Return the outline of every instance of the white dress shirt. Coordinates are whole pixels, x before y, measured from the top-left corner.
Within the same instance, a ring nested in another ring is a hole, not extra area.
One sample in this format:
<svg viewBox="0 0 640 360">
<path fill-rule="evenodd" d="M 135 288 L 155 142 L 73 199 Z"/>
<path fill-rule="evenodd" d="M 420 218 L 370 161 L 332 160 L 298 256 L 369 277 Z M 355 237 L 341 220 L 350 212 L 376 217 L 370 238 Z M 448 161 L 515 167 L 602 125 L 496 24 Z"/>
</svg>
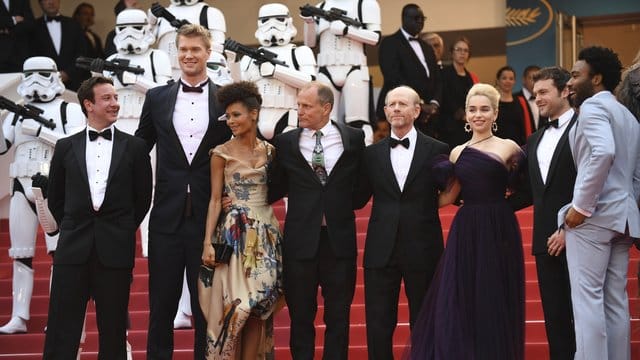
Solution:
<svg viewBox="0 0 640 360">
<path fill-rule="evenodd" d="M 184 93 L 181 86 L 178 92 L 173 115 L 173 125 L 177 134 L 188 162 L 191 163 L 209 126 L 209 90 L 207 85 L 203 85 L 203 93 L 191 92 Z M 197 86 L 203 83 L 194 85 L 189 83 L 184 80 L 180 80 L 190 86 Z"/>
<path fill-rule="evenodd" d="M 62 35 L 61 28 L 61 24 L 59 20 L 48 21 L 47 22 L 45 18 L 45 23 L 48 29 L 49 34 L 57 54 L 60 55 L 61 45 L 61 39 Z"/>
<path fill-rule="evenodd" d="M 412 48 L 414 52 L 425 69 L 428 78 L 429 76 L 430 78 L 430 71 L 426 62 L 426 60 L 422 49 L 420 45 L 420 40 L 416 41 L 408 40 L 413 37 L 401 28 L 402 29 L 400 29 L 403 35 L 407 40 Z"/>
<path fill-rule="evenodd" d="M 532 113 L 534 119 L 534 125 L 537 130 L 540 126 L 539 121 L 539 110 L 535 102 L 535 97 L 533 100 L 531 99 L 532 95 L 532 93 L 527 89 L 523 87 L 522 90 L 524 96 L 528 103 Z"/>
<path fill-rule="evenodd" d="M 409 141 L 409 147 L 408 149 L 401 145 L 395 147 L 390 149 L 390 159 L 396 179 L 401 191 L 403 190 L 414 154 L 417 137 L 417 132 L 414 126 L 402 139 L 398 138 L 391 130 L 391 138 L 402 140 L 408 137 Z"/>
<path fill-rule="evenodd" d="M 87 170 L 87 175 L 89 183 L 91 199 L 94 210 L 98 211 L 104 200 L 111 161 L 113 145 L 113 141 L 115 137 L 113 124 L 110 128 L 112 132 L 112 140 L 107 140 L 102 137 L 98 137 L 95 141 L 90 141 L 88 134 L 89 130 L 98 131 L 89 126 L 85 129 L 86 143 L 86 151 L 85 155 Z M 105 127 L 102 131 L 109 129 Z"/>
<path fill-rule="evenodd" d="M 554 128 L 553 126 L 549 126 L 544 132 L 537 147 L 537 155 L 539 167 L 543 182 L 545 185 L 551 161 L 557 145 L 567 126 L 574 114 L 574 109 L 569 109 L 558 118 L 558 128 Z M 549 119 L 550 121 L 555 119 Z"/>
<path fill-rule="evenodd" d="M 327 172 L 327 175 L 330 175 L 334 167 L 344 150 L 341 135 L 336 126 L 329 121 L 324 127 L 320 129 L 323 135 L 321 138 L 321 142 L 323 149 L 325 168 Z M 302 130 L 299 142 L 300 151 L 311 168 L 312 153 L 316 143 L 315 130 L 305 129 Z"/>
</svg>

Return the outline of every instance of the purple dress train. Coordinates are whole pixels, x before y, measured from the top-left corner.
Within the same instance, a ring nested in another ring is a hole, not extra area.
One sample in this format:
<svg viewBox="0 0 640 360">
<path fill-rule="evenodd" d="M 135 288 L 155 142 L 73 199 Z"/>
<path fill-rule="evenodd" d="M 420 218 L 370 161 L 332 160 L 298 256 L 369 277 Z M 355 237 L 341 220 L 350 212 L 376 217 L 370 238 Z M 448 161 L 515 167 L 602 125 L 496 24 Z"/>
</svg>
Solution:
<svg viewBox="0 0 640 360">
<path fill-rule="evenodd" d="M 439 177 L 445 177 L 450 173 L 459 180 L 464 204 L 459 209 L 452 223 L 445 249 L 436 273 L 426 296 L 419 316 L 412 330 L 411 346 L 406 355 L 413 360 L 433 359 L 460 360 L 467 359 L 518 360 L 524 358 L 524 276 L 523 253 L 519 226 L 513 211 L 505 199 L 505 192 L 512 176 L 517 173 L 519 158 L 506 165 L 494 154 L 468 147 L 463 149 L 456 163 L 442 160 L 433 167 Z"/>
</svg>

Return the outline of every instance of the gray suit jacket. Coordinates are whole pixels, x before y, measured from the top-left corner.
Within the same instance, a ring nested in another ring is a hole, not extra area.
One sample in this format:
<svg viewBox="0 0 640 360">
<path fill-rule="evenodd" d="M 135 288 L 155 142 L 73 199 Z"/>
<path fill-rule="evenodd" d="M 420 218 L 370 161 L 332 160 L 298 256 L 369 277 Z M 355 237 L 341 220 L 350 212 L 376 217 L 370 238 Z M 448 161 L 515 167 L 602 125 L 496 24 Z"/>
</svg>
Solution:
<svg viewBox="0 0 640 360">
<path fill-rule="evenodd" d="M 559 223 L 564 222 L 564 217 L 570 206 L 589 212 L 591 216 L 587 217 L 585 222 L 624 234 L 628 226 L 629 235 L 635 238 L 640 237 L 640 213 L 638 209 L 638 198 L 640 194 L 640 125 L 633 115 L 607 91 L 602 91 L 589 98 L 581 105 L 578 120 L 569 135 L 569 142 L 576 166 L 577 173 L 572 202 L 561 209 L 559 213 Z"/>
</svg>

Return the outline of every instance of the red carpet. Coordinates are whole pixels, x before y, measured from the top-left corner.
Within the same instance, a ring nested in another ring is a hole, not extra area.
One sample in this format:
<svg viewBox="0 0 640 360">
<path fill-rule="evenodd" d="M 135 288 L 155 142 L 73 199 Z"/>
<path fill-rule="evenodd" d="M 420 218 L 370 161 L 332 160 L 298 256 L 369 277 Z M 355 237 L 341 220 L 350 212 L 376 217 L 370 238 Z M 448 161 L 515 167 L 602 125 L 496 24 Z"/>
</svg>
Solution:
<svg viewBox="0 0 640 360">
<path fill-rule="evenodd" d="M 8 335 L 0 335 L 0 359 L 30 360 L 40 359 L 43 346 L 48 303 L 48 289 L 50 262 L 44 246 L 44 240 L 40 237 L 34 265 L 36 279 L 31 307 L 32 314 L 28 326 L 29 330 L 28 334 Z M 527 209 L 518 213 L 523 236 L 526 267 L 526 360 L 541 360 L 548 359 L 545 333 L 542 313 L 537 286 L 534 260 L 530 253 L 532 217 L 531 210 Z M 132 329 L 129 333 L 129 339 L 134 351 L 134 359 L 145 359 L 146 333 L 148 321 L 147 274 L 147 266 L 145 258 L 139 257 L 136 261 L 135 273 L 130 302 Z M 351 312 L 350 359 L 367 359 L 366 341 L 362 269 L 359 267 L 356 293 Z M 9 240 L 7 220 L 0 222 L 0 324 L 4 324 L 9 320 L 11 308 L 11 260 L 7 254 Z M 628 289 L 630 300 L 632 319 L 632 359 L 640 359 L 640 305 L 636 276 L 640 252 L 633 247 L 631 254 Z M 289 331 L 289 322 L 287 308 L 276 315 L 276 359 L 291 359 L 288 351 Z M 399 356 L 408 340 L 409 331 L 408 322 L 408 310 L 406 300 L 401 294 L 398 327 L 394 336 L 395 352 Z M 90 304 L 87 325 L 87 338 L 83 348 L 82 359 L 97 359 L 97 336 L 93 306 Z M 191 330 L 175 330 L 175 360 L 184 360 L 192 358 L 191 350 L 193 335 Z M 368 207 L 358 213 L 357 219 L 359 255 L 358 264 L 361 265 L 365 234 L 370 208 Z M 320 305 L 317 321 L 316 347 L 318 358 L 321 353 L 324 327 L 321 322 L 323 309 Z M 448 229 L 456 207 L 447 207 L 440 212 L 444 229 Z M 284 214 L 283 205 L 277 205 L 276 210 L 278 218 L 282 219 Z"/>
</svg>

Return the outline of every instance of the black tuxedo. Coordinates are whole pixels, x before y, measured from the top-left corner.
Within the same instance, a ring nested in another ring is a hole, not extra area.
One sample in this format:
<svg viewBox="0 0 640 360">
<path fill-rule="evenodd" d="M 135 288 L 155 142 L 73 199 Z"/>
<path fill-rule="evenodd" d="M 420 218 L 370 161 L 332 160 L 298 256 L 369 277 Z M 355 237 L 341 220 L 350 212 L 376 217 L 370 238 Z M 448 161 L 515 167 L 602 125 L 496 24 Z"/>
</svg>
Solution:
<svg viewBox="0 0 640 360">
<path fill-rule="evenodd" d="M 536 259 L 537 274 L 545 318 L 545 322 L 550 351 L 551 359 L 573 359 L 575 348 L 575 340 L 569 279 L 565 252 L 558 256 L 552 256 L 548 254 L 547 243 L 548 237 L 557 230 L 557 213 L 564 205 L 571 203 L 576 175 L 576 170 L 568 139 L 569 131 L 577 119 L 577 112 L 566 127 L 554 151 L 545 184 L 541 176 L 537 154 L 538 146 L 545 132 L 545 127 L 541 128 L 530 136 L 527 143 L 527 153 L 528 171 L 530 180 L 527 189 L 510 197 L 510 201 L 516 210 L 534 204 L 534 224 L 533 231 L 532 252 Z"/>
<path fill-rule="evenodd" d="M 514 94 L 515 97 L 521 97 L 526 100 L 525 101 L 525 102 L 529 116 L 531 129 L 535 132 L 537 128 L 536 129 L 535 123 L 535 119 L 528 100 L 525 96 L 523 91 L 521 90 Z M 539 116 L 538 123 L 538 128 L 541 128 L 543 124 L 544 124 L 549 120 L 545 117 L 541 116 Z"/>
<path fill-rule="evenodd" d="M 99 211 L 94 211 L 87 173 L 86 155 L 87 135 L 84 131 L 58 141 L 51 161 L 48 205 L 61 231 L 55 256 L 44 355 L 44 359 L 70 359 L 75 358 L 80 338 L 86 305 L 90 295 L 95 299 L 98 315 L 99 343 L 99 358 L 126 359 L 126 334 L 127 312 L 131 274 L 134 265 L 135 233 L 150 205 L 152 188 L 149 156 L 143 141 L 115 129 L 109 172 L 104 200 Z"/>
<path fill-rule="evenodd" d="M 390 90 L 401 85 L 407 85 L 415 90 L 423 101 L 428 104 L 432 100 L 441 101 L 442 93 L 442 87 L 439 68 L 432 48 L 422 40 L 418 41 L 421 47 L 429 70 L 430 75 L 428 78 L 424 68 L 408 41 L 404 36 L 400 29 L 395 33 L 386 37 L 380 42 L 379 51 L 379 60 L 380 66 L 384 80 L 383 86 L 380 92 L 377 104 L 377 115 L 378 119 L 384 119 L 384 103 L 386 95 Z"/>
<path fill-rule="evenodd" d="M 356 263 L 357 251 L 353 194 L 360 158 L 364 148 L 364 136 L 362 131 L 338 123 L 334 123 L 340 133 L 344 150 L 327 179 L 327 183 L 323 186 L 300 150 L 299 143 L 302 129 L 297 129 L 278 135 L 273 139 L 276 150 L 276 162 L 270 170 L 269 198 L 270 203 L 288 194 L 288 206 L 283 235 L 283 257 L 285 294 L 291 318 L 291 332 L 290 347 L 294 359 L 313 359 L 315 350 L 314 320 L 316 313 L 317 287 L 321 285 L 324 298 L 326 328 L 323 359 L 346 359 L 348 354 L 349 312 L 355 289 Z M 323 227 L 323 215 L 326 223 Z"/>
<path fill-rule="evenodd" d="M 32 24 L 34 19 L 29 0 L 9 0 L 9 10 L 5 7 L 4 2 L 0 2 L 0 49 L 3 49 L 0 53 L 0 73 L 13 72 L 21 72 L 23 63 L 28 54 L 28 50 L 27 46 L 28 42 L 29 28 Z M 13 16 L 21 16 L 25 18 L 21 23 L 14 24 Z"/>
<path fill-rule="evenodd" d="M 86 56 L 87 52 L 86 38 L 80 25 L 74 20 L 65 16 L 60 16 L 61 30 L 61 37 L 60 54 L 57 53 L 54 46 L 44 17 L 36 19 L 32 28 L 29 45 L 30 51 L 30 56 L 44 56 L 49 57 L 55 61 L 59 70 L 67 73 L 70 79 L 65 84 L 66 88 L 76 92 L 82 81 L 90 77 L 90 73 L 75 66 L 76 59 L 80 56 Z"/>
<path fill-rule="evenodd" d="M 393 334 L 397 321 L 397 306 L 401 280 L 404 280 L 405 290 L 409 303 L 411 326 L 416 319 L 437 264 L 443 249 L 442 230 L 438 212 L 438 189 L 431 175 L 431 167 L 435 156 L 449 153 L 448 145 L 417 132 L 415 149 L 405 184 L 401 190 L 394 173 L 390 156 L 389 137 L 369 147 L 364 152 L 360 176 L 361 182 L 357 197 L 358 206 L 363 205 L 373 194 L 373 205 L 368 226 L 364 255 L 365 281 L 365 298 L 367 329 L 367 344 L 370 359 L 393 359 L 392 342 Z"/>
<path fill-rule="evenodd" d="M 197 292 L 197 278 L 201 260 L 203 239 L 211 187 L 209 150 L 229 139 L 230 131 L 225 122 L 217 121 L 223 110 L 216 100 L 216 86 L 209 80 L 209 123 L 208 128 L 190 164 L 172 122 L 180 84 L 176 82 L 148 90 L 136 135 L 145 140 L 149 151 L 156 145 L 157 159 L 154 200 L 150 215 L 149 232 L 149 280 L 150 314 L 147 354 L 149 359 L 171 359 L 173 350 L 173 322 L 181 292 L 184 270 L 186 270 L 196 334 L 193 357 L 199 360 L 204 358 L 206 335 L 206 323 L 199 306 Z"/>
</svg>

